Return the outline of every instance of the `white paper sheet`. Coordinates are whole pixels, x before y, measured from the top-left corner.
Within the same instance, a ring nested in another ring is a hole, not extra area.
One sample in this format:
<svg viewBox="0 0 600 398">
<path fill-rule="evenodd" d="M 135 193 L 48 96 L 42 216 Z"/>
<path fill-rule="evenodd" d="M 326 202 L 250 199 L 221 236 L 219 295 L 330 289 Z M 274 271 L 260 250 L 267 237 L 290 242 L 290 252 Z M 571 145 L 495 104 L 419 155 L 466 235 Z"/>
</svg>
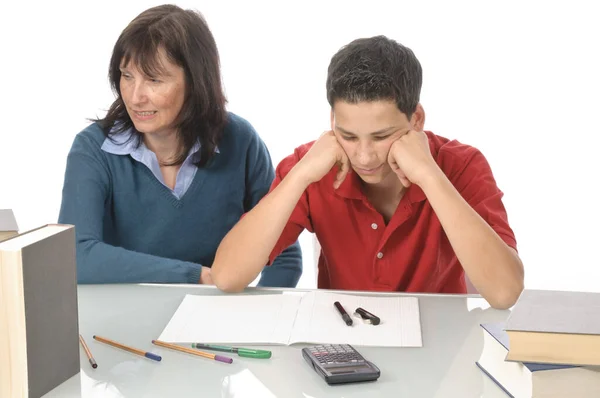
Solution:
<svg viewBox="0 0 600 398">
<path fill-rule="evenodd" d="M 236 296 L 205 296 L 187 295 L 161 334 L 159 340 L 175 343 L 213 343 L 258 345 L 273 344 L 288 345 L 298 343 L 322 344 L 331 343 L 344 343 L 360 346 L 405 347 L 422 347 L 422 341 L 418 298 L 413 297 L 365 296 L 311 291 L 313 292 L 292 292 L 280 294 L 271 294 Z M 376 326 L 364 323 L 352 314 L 357 307 L 361 307 L 381 318 L 381 323 Z M 339 301 L 354 321 L 352 326 L 347 326 L 333 305 L 334 301 Z"/>
</svg>

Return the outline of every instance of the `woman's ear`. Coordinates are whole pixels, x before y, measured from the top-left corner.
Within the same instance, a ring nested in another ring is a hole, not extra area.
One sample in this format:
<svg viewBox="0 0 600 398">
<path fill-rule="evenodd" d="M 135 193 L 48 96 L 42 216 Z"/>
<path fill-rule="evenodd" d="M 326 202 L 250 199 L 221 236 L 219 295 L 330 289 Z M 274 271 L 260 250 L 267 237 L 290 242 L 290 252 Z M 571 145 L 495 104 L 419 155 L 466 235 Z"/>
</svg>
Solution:
<svg viewBox="0 0 600 398">
<path fill-rule="evenodd" d="M 423 131 L 425 122 L 425 112 L 423 106 L 419 103 L 418 102 L 416 109 L 411 118 L 410 123 L 414 130 L 419 131 Z"/>
</svg>

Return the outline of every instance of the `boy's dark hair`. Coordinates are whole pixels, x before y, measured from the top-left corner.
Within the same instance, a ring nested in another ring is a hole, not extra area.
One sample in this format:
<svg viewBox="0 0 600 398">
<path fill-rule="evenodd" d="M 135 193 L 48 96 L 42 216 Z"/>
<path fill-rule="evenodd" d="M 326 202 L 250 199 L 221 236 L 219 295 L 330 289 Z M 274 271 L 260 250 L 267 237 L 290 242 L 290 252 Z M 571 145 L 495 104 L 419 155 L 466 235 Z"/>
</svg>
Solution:
<svg viewBox="0 0 600 398">
<path fill-rule="evenodd" d="M 329 67 L 326 85 L 327 91 L 327 100 L 332 108 L 337 100 L 355 103 L 363 101 L 392 100 L 397 104 L 398 109 L 410 119 L 419 101 L 422 82 L 422 68 L 412 50 L 384 36 L 357 39 L 344 46 L 332 57 Z"/>
<path fill-rule="evenodd" d="M 186 158 L 190 149 L 199 141 L 201 145 L 201 156 L 196 166 L 203 167 L 212 158 L 227 120 L 226 99 L 222 87 L 219 56 L 214 38 L 201 14 L 195 11 L 182 9 L 173 5 L 163 5 L 148 9 L 140 14 L 123 30 L 114 47 L 109 68 L 109 79 L 113 90 L 117 97 L 109 109 L 107 115 L 99 121 L 107 137 L 132 129 L 136 134 L 138 143 L 141 143 L 141 133 L 137 132 L 128 114 L 120 93 L 121 63 L 127 64 L 131 62 L 148 76 L 156 76 L 162 69 L 158 57 L 160 48 L 164 49 L 169 60 L 183 68 L 185 77 L 185 99 L 175 125 L 182 143 L 182 149 L 171 165 L 181 164 Z"/>
</svg>

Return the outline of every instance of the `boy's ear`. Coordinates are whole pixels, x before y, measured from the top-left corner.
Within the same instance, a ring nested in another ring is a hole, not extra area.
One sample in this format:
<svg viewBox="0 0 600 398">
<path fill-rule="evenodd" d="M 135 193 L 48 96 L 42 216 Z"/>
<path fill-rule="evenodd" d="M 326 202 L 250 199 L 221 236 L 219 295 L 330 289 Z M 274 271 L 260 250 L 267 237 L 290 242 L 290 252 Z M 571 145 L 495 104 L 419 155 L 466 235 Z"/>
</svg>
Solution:
<svg viewBox="0 0 600 398">
<path fill-rule="evenodd" d="M 330 128 L 333 132 L 334 128 L 334 113 L 333 108 L 331 108 L 330 115 Z"/>
<path fill-rule="evenodd" d="M 410 123 L 413 128 L 414 129 L 418 131 L 423 131 L 425 122 L 425 112 L 423 106 L 419 103 L 416 108 L 416 109 L 411 118 Z"/>
</svg>

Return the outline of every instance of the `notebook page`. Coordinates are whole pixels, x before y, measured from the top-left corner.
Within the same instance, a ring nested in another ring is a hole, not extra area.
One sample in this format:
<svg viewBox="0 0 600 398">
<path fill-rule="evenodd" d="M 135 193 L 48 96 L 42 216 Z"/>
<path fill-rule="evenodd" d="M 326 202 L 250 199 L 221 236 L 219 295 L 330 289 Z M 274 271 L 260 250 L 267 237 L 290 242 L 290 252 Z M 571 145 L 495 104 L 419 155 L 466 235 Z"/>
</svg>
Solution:
<svg viewBox="0 0 600 398">
<path fill-rule="evenodd" d="M 296 294 L 277 294 L 234 296 L 200 296 L 187 294 L 184 299 L 161 334 L 159 340 L 174 343 L 190 343 L 265 344 L 288 344 L 289 338 L 300 302 L 302 295 Z"/>
<path fill-rule="evenodd" d="M 321 292 L 317 291 L 308 293 L 303 297 L 289 343 L 306 343 L 327 344 L 346 343 L 358 346 L 404 347 L 422 347 L 422 339 L 418 298 L 412 297 L 372 297 Z M 381 319 L 381 323 L 376 326 L 364 323 L 361 319 L 352 315 L 358 306 L 376 315 Z M 353 320 L 352 326 L 347 326 L 334 306 L 334 301 L 339 301 Z"/>
</svg>

